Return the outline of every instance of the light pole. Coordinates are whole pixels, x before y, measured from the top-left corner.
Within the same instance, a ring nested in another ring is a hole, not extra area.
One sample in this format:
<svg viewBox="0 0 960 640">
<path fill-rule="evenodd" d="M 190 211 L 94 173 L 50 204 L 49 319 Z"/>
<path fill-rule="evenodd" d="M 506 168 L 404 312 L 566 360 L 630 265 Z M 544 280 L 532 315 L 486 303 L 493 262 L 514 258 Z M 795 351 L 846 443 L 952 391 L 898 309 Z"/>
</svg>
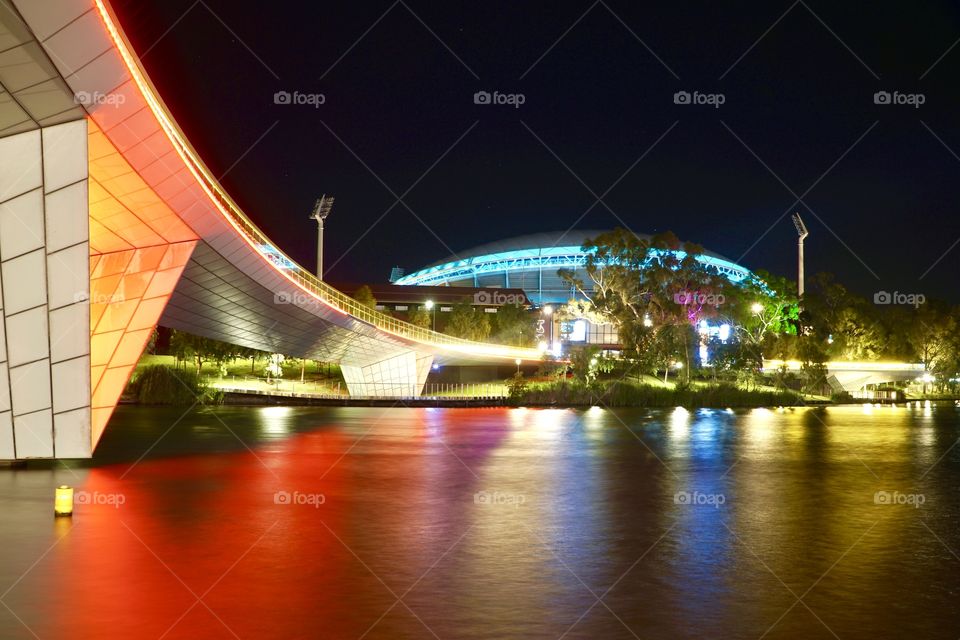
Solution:
<svg viewBox="0 0 960 640">
<path fill-rule="evenodd" d="M 804 239 L 808 237 L 809 233 L 799 214 L 794 212 L 792 219 L 799 236 L 798 243 L 798 298 L 802 298 L 804 294 Z"/>
<path fill-rule="evenodd" d="M 429 311 L 431 311 L 432 319 L 432 329 L 435 333 L 436 330 L 435 323 L 435 313 L 434 308 L 435 306 L 432 300 L 429 299 L 425 301 L 425 308 Z"/>
<path fill-rule="evenodd" d="M 550 349 L 554 348 L 553 347 L 553 326 L 552 315 L 554 310 L 552 305 L 547 305 L 543 306 L 542 311 L 543 315 L 547 317 L 547 323 L 549 327 L 549 331 L 548 344 Z"/>
<path fill-rule="evenodd" d="M 521 374 L 520 373 L 520 368 L 521 362 L 522 362 L 520 358 L 516 358 L 515 362 L 517 366 L 517 375 Z"/>
<path fill-rule="evenodd" d="M 317 266 L 316 274 L 319 280 L 323 280 L 323 250 L 324 222 L 330 213 L 335 199 L 331 196 L 329 197 L 324 194 L 315 203 L 310 218 L 317 221 L 318 225 L 317 256 Z"/>
</svg>

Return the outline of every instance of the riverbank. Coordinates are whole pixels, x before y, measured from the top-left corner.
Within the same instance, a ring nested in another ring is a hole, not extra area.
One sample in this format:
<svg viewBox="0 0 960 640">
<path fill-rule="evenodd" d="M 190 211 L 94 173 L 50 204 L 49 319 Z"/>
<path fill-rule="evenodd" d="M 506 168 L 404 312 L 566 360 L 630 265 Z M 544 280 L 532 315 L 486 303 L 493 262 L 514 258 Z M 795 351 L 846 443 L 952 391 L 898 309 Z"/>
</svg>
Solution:
<svg viewBox="0 0 960 640">
<path fill-rule="evenodd" d="M 787 390 L 761 389 L 745 390 L 730 384 L 712 384 L 661 386 L 617 380 L 588 383 L 562 381 L 525 385 L 514 388 L 511 398 L 511 402 L 532 406 L 586 406 L 599 405 L 614 407 L 666 408 L 679 406 L 689 408 L 708 408 L 790 406 L 801 406 L 809 403 L 799 394 Z"/>
</svg>

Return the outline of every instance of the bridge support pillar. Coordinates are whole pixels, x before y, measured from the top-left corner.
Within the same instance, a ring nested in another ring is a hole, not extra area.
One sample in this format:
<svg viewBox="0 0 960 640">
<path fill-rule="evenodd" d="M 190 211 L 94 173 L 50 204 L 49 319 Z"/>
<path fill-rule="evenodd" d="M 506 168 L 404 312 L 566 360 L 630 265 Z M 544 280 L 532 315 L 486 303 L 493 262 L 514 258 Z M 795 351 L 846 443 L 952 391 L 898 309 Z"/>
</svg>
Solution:
<svg viewBox="0 0 960 640">
<path fill-rule="evenodd" d="M 416 397 L 421 394 L 433 362 L 433 355 L 422 356 L 413 351 L 409 351 L 366 365 L 340 365 L 349 392 L 352 397 Z"/>
<path fill-rule="evenodd" d="M 0 137 L 0 335 L 0 459 L 89 457 L 91 452 L 90 391 L 88 177 L 86 120 L 79 120 Z"/>
</svg>

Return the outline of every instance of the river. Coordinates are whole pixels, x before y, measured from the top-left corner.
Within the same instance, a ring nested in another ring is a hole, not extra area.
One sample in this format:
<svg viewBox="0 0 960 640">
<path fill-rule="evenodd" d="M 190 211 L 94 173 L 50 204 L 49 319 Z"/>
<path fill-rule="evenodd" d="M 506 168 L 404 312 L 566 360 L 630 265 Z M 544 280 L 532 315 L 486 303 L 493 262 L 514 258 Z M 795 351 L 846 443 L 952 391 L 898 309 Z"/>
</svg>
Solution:
<svg viewBox="0 0 960 640">
<path fill-rule="evenodd" d="M 958 638 L 960 629 L 960 409 L 949 403 L 906 406 L 731 410 L 641 410 L 217 407 L 192 410 L 120 407 L 92 462 L 36 463 L 23 470 L 0 469 L 0 638 L 682 638 Z M 52 517 L 54 486 L 75 486 L 77 504 L 73 518 Z"/>
</svg>

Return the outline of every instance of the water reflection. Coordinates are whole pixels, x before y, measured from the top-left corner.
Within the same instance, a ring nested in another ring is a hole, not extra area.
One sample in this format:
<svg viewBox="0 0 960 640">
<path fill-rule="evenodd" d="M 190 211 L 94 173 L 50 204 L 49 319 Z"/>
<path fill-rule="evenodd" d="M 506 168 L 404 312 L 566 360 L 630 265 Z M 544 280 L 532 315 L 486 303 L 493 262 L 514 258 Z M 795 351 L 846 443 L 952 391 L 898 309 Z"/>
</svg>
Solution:
<svg viewBox="0 0 960 640">
<path fill-rule="evenodd" d="M 0 607 L 0 638 L 184 637 L 387 638 L 437 636 L 444 638 L 535 637 L 608 638 L 655 637 L 761 637 L 814 637 L 871 637 L 950 637 L 960 618 L 955 604 L 960 582 L 954 551 L 960 550 L 958 408 L 936 404 L 907 407 L 747 410 L 378 409 L 228 408 L 190 412 L 121 408 L 94 463 L 0 472 L 0 544 L 11 551 L 0 558 L 0 594 L 17 616 Z M 79 504 L 73 519 L 52 519 L 52 488 L 64 482 L 91 496 L 123 495 L 124 502 Z M 924 496 L 922 505 L 882 503 L 893 496 Z M 816 616 L 794 600 L 809 589 L 803 600 Z"/>
</svg>

